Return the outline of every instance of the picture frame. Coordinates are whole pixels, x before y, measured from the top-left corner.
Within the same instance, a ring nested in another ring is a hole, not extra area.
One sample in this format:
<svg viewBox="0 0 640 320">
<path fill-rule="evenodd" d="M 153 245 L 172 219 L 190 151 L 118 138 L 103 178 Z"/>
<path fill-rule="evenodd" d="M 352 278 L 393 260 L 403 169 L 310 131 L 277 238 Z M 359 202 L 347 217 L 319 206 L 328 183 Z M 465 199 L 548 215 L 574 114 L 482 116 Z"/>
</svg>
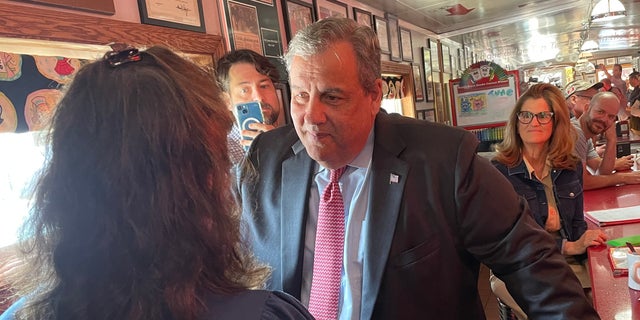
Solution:
<svg viewBox="0 0 640 320">
<path fill-rule="evenodd" d="M 617 63 L 619 64 L 623 64 L 632 63 L 633 57 L 629 55 L 627 56 L 619 56 L 617 59 Z"/>
<path fill-rule="evenodd" d="M 400 33 L 400 37 L 402 52 L 402 60 L 404 61 L 413 62 L 413 50 L 412 44 L 411 33 L 410 29 L 402 28 L 403 27 L 399 28 Z"/>
<path fill-rule="evenodd" d="M 248 4 L 236 1 L 228 0 L 227 4 L 230 23 L 231 28 L 230 33 L 230 38 L 233 50 L 240 49 L 250 49 L 264 56 L 261 36 L 261 32 L 258 14 L 256 7 Z"/>
<path fill-rule="evenodd" d="M 436 120 L 435 113 L 435 109 L 427 109 L 424 115 L 425 119 L 425 120 L 433 122 L 437 121 Z"/>
<path fill-rule="evenodd" d="M 597 59 L 596 61 L 596 65 L 598 66 L 602 64 L 603 66 L 605 63 L 605 59 Z"/>
<path fill-rule="evenodd" d="M 138 4 L 140 15 L 141 23 L 147 24 L 174 28 L 204 33 L 206 32 L 202 7 L 202 0 L 187 0 L 181 1 L 179 5 L 175 5 L 175 1 L 171 0 L 138 0 Z"/>
<path fill-rule="evenodd" d="M 367 26 L 373 29 L 373 17 L 371 13 L 362 9 L 354 7 L 353 6 L 353 10 L 354 20 L 357 22 L 362 25 Z"/>
<path fill-rule="evenodd" d="M 472 53 L 471 48 L 467 47 L 465 47 L 466 63 L 465 70 L 471 66 L 472 62 Z"/>
<path fill-rule="evenodd" d="M 390 60 L 398 62 L 403 60 L 402 59 L 400 48 L 399 27 L 398 18 L 394 15 L 385 12 L 385 18 L 387 19 L 387 23 L 389 36 Z"/>
<path fill-rule="evenodd" d="M 291 112 L 290 107 L 290 92 L 289 87 L 286 83 L 278 82 L 274 82 L 274 86 L 276 90 L 276 94 L 280 103 L 281 108 L 281 112 L 278 118 L 278 122 L 281 126 L 285 124 L 292 124 Z"/>
<path fill-rule="evenodd" d="M 431 70 L 434 72 L 440 72 L 439 58 L 438 51 L 438 42 L 430 39 L 427 39 L 427 47 L 430 49 L 431 53 Z"/>
<path fill-rule="evenodd" d="M 314 6 L 316 7 L 317 17 L 317 21 L 328 17 L 339 17 L 348 18 L 348 5 L 337 0 L 313 0 Z"/>
<path fill-rule="evenodd" d="M 434 96 L 432 83 L 431 78 L 432 80 L 431 57 L 431 50 L 427 47 L 421 47 L 423 59 L 425 80 L 425 100 L 428 102 L 432 102 Z"/>
<path fill-rule="evenodd" d="M 448 45 L 442 44 L 441 43 L 442 51 L 442 57 L 443 61 L 442 62 L 442 72 L 447 73 L 451 73 L 451 63 L 450 50 Z"/>
<path fill-rule="evenodd" d="M 386 54 L 390 54 L 390 50 L 389 41 L 390 41 L 389 36 L 387 21 L 385 18 L 378 16 L 374 16 L 374 21 L 375 31 L 378 37 L 379 43 L 381 49 L 381 53 Z"/>
<path fill-rule="evenodd" d="M 608 66 L 612 66 L 617 63 L 617 59 L 614 57 L 612 58 L 606 58 L 605 61 L 605 65 Z"/>
<path fill-rule="evenodd" d="M 282 4 L 287 35 L 287 40 L 291 40 L 297 32 L 316 20 L 316 13 L 313 4 L 298 0 L 283 0 Z"/>
<path fill-rule="evenodd" d="M 414 101 L 419 102 L 419 101 L 423 101 L 425 100 L 422 77 L 420 66 L 419 64 L 412 64 L 413 77 L 414 81 Z"/>
<path fill-rule="evenodd" d="M 276 30 L 265 28 L 261 28 L 261 33 L 262 37 L 261 40 L 263 48 L 263 55 L 266 57 L 278 58 L 282 55 L 280 35 L 278 30 Z"/>
</svg>

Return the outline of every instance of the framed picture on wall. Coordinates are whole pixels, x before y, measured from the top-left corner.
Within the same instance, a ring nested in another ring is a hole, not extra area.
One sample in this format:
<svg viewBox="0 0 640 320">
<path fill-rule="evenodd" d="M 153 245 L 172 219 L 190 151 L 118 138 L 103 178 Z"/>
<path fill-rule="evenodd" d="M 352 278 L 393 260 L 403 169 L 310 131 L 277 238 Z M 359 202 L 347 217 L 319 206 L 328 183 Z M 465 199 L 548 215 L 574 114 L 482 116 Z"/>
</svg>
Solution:
<svg viewBox="0 0 640 320">
<path fill-rule="evenodd" d="M 633 57 L 631 56 L 619 56 L 617 60 L 618 64 L 623 64 L 632 63 Z"/>
<path fill-rule="evenodd" d="M 617 59 L 614 57 L 612 58 L 606 58 L 605 61 L 605 65 L 610 66 L 611 66 L 617 63 Z"/>
<path fill-rule="evenodd" d="M 339 17 L 348 18 L 348 8 L 347 4 L 341 2 L 336 0 L 313 0 L 316 8 L 317 16 L 318 20 L 323 19 L 329 17 Z"/>
<path fill-rule="evenodd" d="M 403 28 L 399 28 L 400 32 L 400 38 L 402 46 L 402 60 L 410 62 L 414 62 L 413 61 L 412 42 L 410 30 Z"/>
<path fill-rule="evenodd" d="M 423 86 L 422 76 L 421 72 L 420 65 L 416 64 L 412 64 L 413 75 L 414 81 L 414 85 L 415 93 L 414 97 L 416 102 L 419 101 L 425 101 Z"/>
<path fill-rule="evenodd" d="M 289 87 L 285 83 L 277 82 L 273 82 L 276 89 L 276 93 L 281 106 L 281 110 L 284 110 L 280 114 L 278 118 L 278 124 L 282 125 L 287 124 L 291 124 L 292 120 L 290 110 L 290 104 L 289 106 L 290 98 Z"/>
<path fill-rule="evenodd" d="M 314 5 L 300 0 L 283 0 L 283 8 L 285 20 L 287 36 L 288 40 L 291 40 L 298 30 L 302 29 L 313 22 L 315 19 Z"/>
<path fill-rule="evenodd" d="M 393 61 L 402 61 L 401 51 L 400 50 L 399 27 L 398 21 L 397 17 L 389 13 L 385 13 L 386 17 L 389 34 L 390 60 Z"/>
<path fill-rule="evenodd" d="M 442 50 L 442 56 L 443 62 L 442 60 L 443 70 L 441 70 L 445 73 L 451 73 L 451 63 L 450 50 L 448 46 L 449 45 L 441 44 Z"/>
<path fill-rule="evenodd" d="M 437 72 L 441 71 L 440 70 L 439 62 L 438 49 L 438 42 L 430 39 L 427 39 L 427 48 L 429 48 L 431 52 L 431 70 Z"/>
<path fill-rule="evenodd" d="M 261 41 L 259 20 L 256 7 L 236 1 L 229 0 L 227 3 L 231 27 L 231 36 L 232 44 L 234 49 L 250 49 L 260 54 L 264 54 Z"/>
<path fill-rule="evenodd" d="M 204 18 L 202 8 L 202 4 L 201 0 L 187 0 L 181 1 L 176 5 L 176 0 L 138 0 L 138 5 L 140 13 L 141 23 L 187 30 L 201 32 L 205 32 Z"/>
<path fill-rule="evenodd" d="M 369 26 L 367 27 L 373 28 L 373 23 L 372 14 L 369 12 L 355 7 L 353 8 L 354 20 L 357 22 L 362 25 Z"/>
<path fill-rule="evenodd" d="M 374 16 L 374 21 L 375 31 L 377 35 L 381 49 L 381 53 L 386 54 L 390 54 L 389 38 L 389 34 L 388 30 L 387 21 L 385 18 L 378 16 Z"/>
<path fill-rule="evenodd" d="M 432 83 L 431 78 L 432 80 L 431 57 L 431 53 L 430 49 L 426 47 L 422 47 L 423 62 L 424 66 L 425 73 L 425 100 L 428 102 L 433 101 L 434 96 Z"/>
</svg>

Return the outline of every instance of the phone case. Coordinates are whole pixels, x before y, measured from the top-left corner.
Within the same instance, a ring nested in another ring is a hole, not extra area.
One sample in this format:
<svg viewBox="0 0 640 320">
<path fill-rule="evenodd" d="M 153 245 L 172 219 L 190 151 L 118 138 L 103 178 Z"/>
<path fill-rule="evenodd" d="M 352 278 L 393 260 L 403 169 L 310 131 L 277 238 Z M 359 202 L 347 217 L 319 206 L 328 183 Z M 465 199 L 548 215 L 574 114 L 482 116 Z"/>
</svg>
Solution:
<svg viewBox="0 0 640 320">
<path fill-rule="evenodd" d="M 235 110 L 237 120 L 241 129 L 244 130 L 252 130 L 247 126 L 251 123 L 263 123 L 263 116 L 261 106 L 259 102 L 250 102 L 246 103 L 241 103 L 236 105 Z"/>
</svg>

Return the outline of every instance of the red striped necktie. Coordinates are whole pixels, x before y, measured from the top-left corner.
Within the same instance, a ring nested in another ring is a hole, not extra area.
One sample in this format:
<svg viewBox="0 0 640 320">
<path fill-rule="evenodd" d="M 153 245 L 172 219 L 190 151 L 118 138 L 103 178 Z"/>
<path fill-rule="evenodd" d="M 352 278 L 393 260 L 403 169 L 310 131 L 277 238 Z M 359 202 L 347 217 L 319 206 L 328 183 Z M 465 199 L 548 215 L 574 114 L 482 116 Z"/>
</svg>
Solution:
<svg viewBox="0 0 640 320">
<path fill-rule="evenodd" d="M 347 166 L 330 171 L 330 180 L 320 199 L 314 254 L 313 274 L 309 304 L 309 312 L 318 320 L 338 319 L 338 312 L 344 241 L 344 204 L 338 181 L 346 169 Z"/>
</svg>

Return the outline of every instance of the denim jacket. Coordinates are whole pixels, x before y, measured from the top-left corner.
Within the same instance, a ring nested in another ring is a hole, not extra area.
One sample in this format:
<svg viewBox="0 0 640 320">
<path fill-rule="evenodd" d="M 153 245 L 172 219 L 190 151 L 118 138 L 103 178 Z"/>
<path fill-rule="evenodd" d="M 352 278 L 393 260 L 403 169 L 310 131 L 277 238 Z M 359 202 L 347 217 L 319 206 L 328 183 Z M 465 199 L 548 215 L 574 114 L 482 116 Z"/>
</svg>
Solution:
<svg viewBox="0 0 640 320">
<path fill-rule="evenodd" d="M 586 220 L 584 220 L 583 205 L 583 188 L 582 165 L 578 163 L 575 170 L 563 169 L 556 169 L 552 168 L 550 171 L 557 208 L 561 219 L 561 226 L 560 233 L 562 238 L 571 241 L 575 241 L 580 238 L 587 228 Z M 526 199 L 531 210 L 530 211 L 537 223 L 544 228 L 548 215 L 548 206 L 543 184 L 536 179 L 532 179 L 523 160 L 515 167 L 509 168 L 493 159 L 492 163 L 511 183 L 518 194 Z M 558 245 L 560 249 L 562 245 L 562 240 L 558 240 Z"/>
</svg>

